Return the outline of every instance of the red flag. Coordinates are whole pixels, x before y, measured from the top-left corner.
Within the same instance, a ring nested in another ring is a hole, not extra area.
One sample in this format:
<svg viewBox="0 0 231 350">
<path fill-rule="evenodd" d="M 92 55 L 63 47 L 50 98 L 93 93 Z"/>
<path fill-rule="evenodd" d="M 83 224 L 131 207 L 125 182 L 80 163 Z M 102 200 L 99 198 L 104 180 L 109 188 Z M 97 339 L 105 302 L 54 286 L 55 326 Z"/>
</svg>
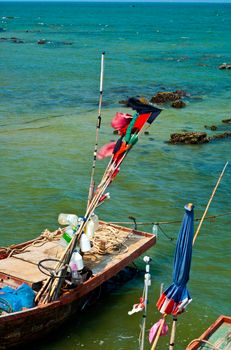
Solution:
<svg viewBox="0 0 231 350">
<path fill-rule="evenodd" d="M 129 114 L 123 113 L 118 111 L 113 119 L 112 118 L 111 125 L 114 129 L 119 130 L 127 126 L 130 122 L 132 118 L 133 117 Z"/>
<path fill-rule="evenodd" d="M 112 156 L 114 148 L 116 144 L 116 143 L 114 140 L 113 142 L 109 142 L 111 143 L 105 145 L 98 151 L 97 156 L 98 159 L 102 159 L 106 157 Z"/>
</svg>

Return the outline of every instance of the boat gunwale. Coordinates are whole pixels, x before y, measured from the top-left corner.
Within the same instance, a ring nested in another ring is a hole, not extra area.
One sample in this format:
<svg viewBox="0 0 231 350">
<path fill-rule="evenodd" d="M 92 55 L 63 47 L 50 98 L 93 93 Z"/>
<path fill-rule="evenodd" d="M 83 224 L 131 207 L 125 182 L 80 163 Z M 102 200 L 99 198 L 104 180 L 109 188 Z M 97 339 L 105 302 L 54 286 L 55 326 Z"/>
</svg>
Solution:
<svg viewBox="0 0 231 350">
<path fill-rule="evenodd" d="M 201 345 L 201 341 L 209 339 L 210 336 L 214 333 L 215 333 L 218 328 L 224 323 L 226 323 L 231 324 L 231 318 L 230 316 L 220 315 L 214 323 L 207 329 L 204 332 L 201 336 L 197 338 L 197 342 L 193 343 L 192 344 L 187 346 L 186 350 L 198 350 Z"/>
</svg>

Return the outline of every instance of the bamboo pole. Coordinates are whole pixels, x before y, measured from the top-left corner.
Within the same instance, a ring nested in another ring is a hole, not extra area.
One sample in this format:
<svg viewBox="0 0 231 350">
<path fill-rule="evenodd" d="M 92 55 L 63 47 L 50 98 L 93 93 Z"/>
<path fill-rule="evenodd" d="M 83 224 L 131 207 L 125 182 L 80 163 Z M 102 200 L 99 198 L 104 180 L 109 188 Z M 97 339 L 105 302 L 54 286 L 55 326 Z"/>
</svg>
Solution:
<svg viewBox="0 0 231 350">
<path fill-rule="evenodd" d="M 175 338 L 176 332 L 177 316 L 176 316 L 172 318 L 174 319 L 173 320 L 171 333 L 169 346 L 169 350 L 173 350 L 174 348 Z"/>
<path fill-rule="evenodd" d="M 227 166 L 229 162 L 226 162 L 226 163 L 222 171 L 214 188 L 207 205 L 203 215 L 197 229 L 193 239 L 193 246 L 194 244 L 196 239 L 198 235 L 201 228 L 201 227 L 206 215 L 212 200 L 218 187 L 223 176 Z"/>
<path fill-rule="evenodd" d="M 151 350 L 156 350 L 156 348 L 160 335 L 164 325 L 167 314 L 164 314 L 159 327 L 157 333 L 157 334 L 154 340 L 153 345 L 152 344 Z"/>
<path fill-rule="evenodd" d="M 149 272 L 150 272 L 150 265 L 149 265 L 151 260 L 150 257 L 146 256 L 142 259 L 146 262 L 146 272 L 144 278 L 144 310 L 142 324 L 141 333 L 141 337 L 140 350 L 144 350 L 145 333 L 146 327 L 147 308 L 148 302 L 148 289 L 150 285 L 151 287 L 151 276 Z"/>
<path fill-rule="evenodd" d="M 98 147 L 99 132 L 101 124 L 101 110 L 102 106 L 103 90 L 104 70 L 104 60 L 105 52 L 103 52 L 101 56 L 101 64 L 100 83 L 100 93 L 99 98 L 98 115 L 96 127 L 96 134 L 95 145 L 93 155 L 92 169 L 91 176 L 90 184 L 89 188 L 88 201 L 87 207 L 88 206 L 92 198 L 94 190 L 94 178 L 96 163 L 96 159 Z"/>
</svg>

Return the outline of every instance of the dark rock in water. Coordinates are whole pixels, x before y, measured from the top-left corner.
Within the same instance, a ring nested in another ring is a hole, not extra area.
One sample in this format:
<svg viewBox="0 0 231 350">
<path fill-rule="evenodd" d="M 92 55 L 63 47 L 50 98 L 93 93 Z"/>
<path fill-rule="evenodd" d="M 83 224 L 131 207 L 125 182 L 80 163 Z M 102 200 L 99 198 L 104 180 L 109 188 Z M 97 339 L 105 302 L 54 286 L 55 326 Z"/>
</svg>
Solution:
<svg viewBox="0 0 231 350">
<path fill-rule="evenodd" d="M 73 42 L 65 41 L 64 40 L 63 45 L 73 45 Z"/>
<path fill-rule="evenodd" d="M 144 134 L 145 135 L 149 135 L 149 131 L 145 131 Z"/>
<path fill-rule="evenodd" d="M 201 101 L 205 98 L 203 96 L 195 95 L 194 96 L 190 96 L 191 99 L 193 100 L 200 101 Z"/>
<path fill-rule="evenodd" d="M 43 39 L 41 39 L 37 41 L 37 44 L 42 45 L 46 44 L 47 42 L 47 40 Z"/>
<path fill-rule="evenodd" d="M 6 30 L 4 28 L 0 27 L 0 32 L 4 32 Z"/>
<path fill-rule="evenodd" d="M 231 69 L 231 64 L 224 63 L 220 65 L 219 68 L 221 70 Z"/>
<path fill-rule="evenodd" d="M 187 91 L 182 90 L 176 90 L 174 93 L 178 94 L 180 97 L 185 97 L 190 95 L 186 92 Z"/>
<path fill-rule="evenodd" d="M 150 102 L 155 103 L 162 103 L 175 101 L 179 100 L 181 96 L 178 93 L 174 92 L 158 92 L 156 95 L 151 98 Z"/>
<path fill-rule="evenodd" d="M 172 107 L 175 108 L 182 108 L 186 106 L 186 103 L 184 101 L 180 100 L 175 100 L 177 101 L 173 101 L 171 104 Z"/>
<path fill-rule="evenodd" d="M 231 119 L 223 119 L 222 122 L 225 123 L 231 123 Z"/>
<path fill-rule="evenodd" d="M 120 99 L 119 104 L 127 105 L 128 101 L 129 100 L 121 100 Z"/>
<path fill-rule="evenodd" d="M 224 132 L 226 133 L 216 135 L 210 138 L 210 140 L 221 139 L 227 138 L 231 137 L 231 133 L 227 132 Z"/>
<path fill-rule="evenodd" d="M 215 125 L 209 126 L 205 125 L 204 127 L 207 129 L 209 129 L 213 131 L 216 131 L 217 130 L 217 126 Z"/>
<path fill-rule="evenodd" d="M 11 42 L 16 43 L 24 43 L 24 41 L 16 37 L 11 37 L 10 40 Z"/>
<path fill-rule="evenodd" d="M 6 38 L 2 37 L 1 39 L 0 37 L 0 42 L 5 42 L 20 43 L 24 43 L 24 41 L 16 37 Z"/>
<path fill-rule="evenodd" d="M 198 63 L 197 66 L 204 67 L 208 67 L 210 65 L 203 63 Z"/>
<path fill-rule="evenodd" d="M 187 132 L 183 133 L 175 133 L 170 135 L 170 139 L 168 142 L 168 143 L 175 144 L 200 144 L 207 143 L 209 142 L 209 138 L 207 137 L 207 133 L 203 132 Z"/>
</svg>

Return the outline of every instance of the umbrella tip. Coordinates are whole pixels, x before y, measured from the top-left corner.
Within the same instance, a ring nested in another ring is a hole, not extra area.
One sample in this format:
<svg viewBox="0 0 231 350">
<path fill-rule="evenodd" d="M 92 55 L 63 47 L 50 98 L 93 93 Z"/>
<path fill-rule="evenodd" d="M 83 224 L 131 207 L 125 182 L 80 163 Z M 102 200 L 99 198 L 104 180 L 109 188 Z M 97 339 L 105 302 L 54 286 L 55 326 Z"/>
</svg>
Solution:
<svg viewBox="0 0 231 350">
<path fill-rule="evenodd" d="M 189 203 L 184 207 L 187 209 L 191 211 L 192 210 L 194 206 L 193 203 Z"/>
</svg>

